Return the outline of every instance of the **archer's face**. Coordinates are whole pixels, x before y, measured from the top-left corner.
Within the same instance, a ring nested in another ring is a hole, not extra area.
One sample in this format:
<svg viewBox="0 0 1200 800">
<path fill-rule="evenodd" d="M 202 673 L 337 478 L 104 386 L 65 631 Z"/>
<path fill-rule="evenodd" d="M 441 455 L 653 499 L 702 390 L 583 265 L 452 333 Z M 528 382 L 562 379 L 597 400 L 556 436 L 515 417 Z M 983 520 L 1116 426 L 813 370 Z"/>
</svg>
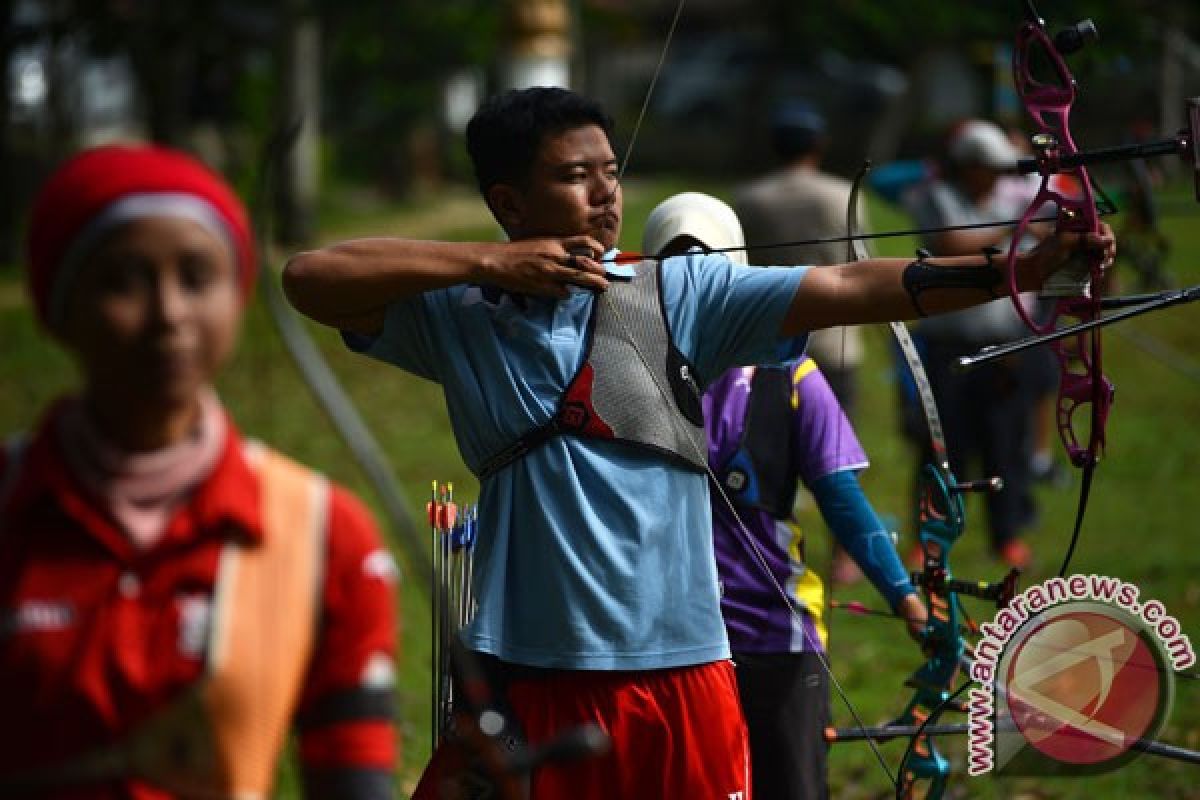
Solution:
<svg viewBox="0 0 1200 800">
<path fill-rule="evenodd" d="M 521 186 L 501 186 L 492 204 L 500 221 L 514 239 L 548 236 L 558 237 L 589 234 L 602 243 L 606 249 L 614 247 L 619 236 L 622 211 L 622 194 L 617 179 L 617 161 L 605 132 L 597 126 L 589 125 L 546 137 L 543 141 L 528 178 Z"/>
<path fill-rule="evenodd" d="M 132 414 L 190 404 L 232 352 L 243 313 L 236 262 L 230 246 L 195 221 L 165 216 L 137 219 L 118 228 L 89 257 L 72 285 L 59 335 L 81 365 L 89 393 L 102 394 Z"/>
</svg>

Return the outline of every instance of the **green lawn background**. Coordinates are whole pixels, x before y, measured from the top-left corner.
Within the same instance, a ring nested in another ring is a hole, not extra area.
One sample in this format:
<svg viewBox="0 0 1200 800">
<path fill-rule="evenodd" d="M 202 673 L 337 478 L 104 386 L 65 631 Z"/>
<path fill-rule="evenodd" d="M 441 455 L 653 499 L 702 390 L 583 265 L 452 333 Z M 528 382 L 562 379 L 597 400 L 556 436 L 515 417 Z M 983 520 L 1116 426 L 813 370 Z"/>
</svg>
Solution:
<svg viewBox="0 0 1200 800">
<path fill-rule="evenodd" d="M 1119 389 L 1109 425 L 1109 453 L 1097 470 L 1088 516 L 1072 570 L 1113 575 L 1139 584 L 1145 597 L 1158 597 L 1194 637 L 1200 630 L 1200 549 L 1196 545 L 1197 464 L 1200 460 L 1199 307 L 1193 305 L 1126 323 L 1127 328 L 1172 350 L 1174 364 L 1152 355 L 1115 330 L 1105 337 L 1106 370 Z M 474 498 L 477 484 L 459 461 L 437 386 L 345 352 L 333 332 L 309 327 L 384 447 L 415 517 L 420 519 L 431 479 L 454 481 L 461 501 Z M 239 353 L 220 381 L 222 397 L 244 429 L 351 486 L 378 508 L 371 491 L 289 362 L 261 304 L 255 303 L 248 315 Z M 17 275 L 0 270 L 0 431 L 32 426 L 42 405 L 74 382 L 72 364 L 35 328 Z M 831 621 L 833 671 L 866 722 L 885 722 L 901 710 L 908 694 L 901 684 L 921 658 L 902 632 L 885 620 L 836 615 Z M 897 432 L 887 327 L 870 330 L 857 429 L 873 463 L 862 480 L 878 511 L 905 521 L 911 453 Z M 951 796 L 1050 798 L 1200 797 L 1200 769 L 1146 757 L 1117 773 L 1085 780 L 969 779 L 962 772 L 962 745 L 947 743 L 959 773 L 952 780 Z M 480 203 L 467 190 L 450 190 L 407 206 L 356 210 L 329 202 L 323 241 L 371 233 L 429 238 L 495 238 L 496 232 Z M 397 785 L 408 791 L 429 753 L 429 608 L 421 580 L 406 569 L 401 594 L 400 723 L 403 750 Z M 1069 489 L 1039 489 L 1041 520 L 1029 537 L 1039 563 L 1024 584 L 1049 576 L 1061 560 L 1070 532 L 1079 483 L 1075 475 Z M 1167 191 L 1163 226 L 1173 244 L 1168 265 L 1180 283 L 1200 283 L 1200 227 L 1186 188 Z M 838 745 L 830 756 L 833 796 L 851 798 L 890 797 L 886 777 L 864 745 Z M 642 221 L 655 203 L 675 191 L 701 189 L 726 197 L 727 186 L 684 179 L 629 182 L 623 247 L 637 250 Z M 1200 688 L 1194 680 L 1179 680 L 1173 712 L 1162 739 L 1200 748 Z M 1002 570 L 987 557 L 983 528 L 974 520 L 953 556 L 957 575 L 974 578 L 996 577 Z M 909 226 L 909 220 L 873 196 L 869 215 L 877 229 Z M 904 238 L 880 241 L 874 249 L 884 255 L 911 255 L 916 243 Z M 869 589 L 855 587 L 836 596 L 879 605 Z M 881 746 L 892 771 L 901 759 L 903 742 Z M 296 796 L 293 771 L 286 767 L 277 795 Z M 850 724 L 849 712 L 835 696 L 833 712 L 837 724 Z M 812 532 L 822 530 L 820 520 L 809 511 L 804 520 Z M 277 270 L 286 255 L 277 253 L 268 268 Z M 820 570 L 828 556 L 820 551 L 812 560 Z M 974 501 L 967 512 L 976 521 L 981 510 Z M 972 604 L 975 617 L 985 617 L 988 609 Z"/>
</svg>

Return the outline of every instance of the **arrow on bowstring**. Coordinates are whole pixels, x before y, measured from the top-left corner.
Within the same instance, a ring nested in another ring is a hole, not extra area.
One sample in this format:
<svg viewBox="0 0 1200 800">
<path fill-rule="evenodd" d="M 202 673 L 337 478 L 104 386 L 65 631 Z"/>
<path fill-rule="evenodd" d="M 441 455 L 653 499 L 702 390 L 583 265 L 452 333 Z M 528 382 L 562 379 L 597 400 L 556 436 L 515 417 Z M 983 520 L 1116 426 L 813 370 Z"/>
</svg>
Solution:
<svg viewBox="0 0 1200 800">
<path fill-rule="evenodd" d="M 751 252 L 800 246 L 850 242 L 913 236 L 924 234 L 1015 226 L 1020 220 L 1011 219 L 1003 221 L 970 223 L 924 228 L 913 228 L 876 232 L 847 234 L 753 245 L 731 246 L 704 250 L 709 254 L 737 252 Z M 634 263 L 645 259 L 662 260 L 655 255 L 632 252 L 621 252 L 614 258 L 614 263 Z M 1100 207 L 1100 217 L 1120 212 L 1115 204 Z M 1055 222 L 1057 216 L 1035 217 L 1030 222 Z"/>
</svg>

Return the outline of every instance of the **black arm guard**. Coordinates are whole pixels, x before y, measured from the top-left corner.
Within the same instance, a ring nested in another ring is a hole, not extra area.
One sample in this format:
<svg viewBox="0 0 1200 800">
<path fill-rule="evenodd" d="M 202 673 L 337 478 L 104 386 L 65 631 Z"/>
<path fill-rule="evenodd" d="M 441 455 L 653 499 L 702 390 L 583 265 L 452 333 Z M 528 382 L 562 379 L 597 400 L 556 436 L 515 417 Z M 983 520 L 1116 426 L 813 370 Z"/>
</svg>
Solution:
<svg viewBox="0 0 1200 800">
<path fill-rule="evenodd" d="M 902 283 L 910 297 L 914 308 L 921 317 L 928 316 L 920 302 L 920 296 L 930 289 L 979 289 L 986 292 L 993 300 L 998 297 L 993 287 L 1002 279 L 1002 272 L 992 264 L 992 258 L 1000 252 L 996 247 L 986 247 L 983 251 L 987 263 L 976 267 L 946 267 L 929 264 L 926 260 L 931 257 L 930 251 L 923 249 L 917 250 L 917 259 L 909 264 L 903 272 Z"/>
</svg>

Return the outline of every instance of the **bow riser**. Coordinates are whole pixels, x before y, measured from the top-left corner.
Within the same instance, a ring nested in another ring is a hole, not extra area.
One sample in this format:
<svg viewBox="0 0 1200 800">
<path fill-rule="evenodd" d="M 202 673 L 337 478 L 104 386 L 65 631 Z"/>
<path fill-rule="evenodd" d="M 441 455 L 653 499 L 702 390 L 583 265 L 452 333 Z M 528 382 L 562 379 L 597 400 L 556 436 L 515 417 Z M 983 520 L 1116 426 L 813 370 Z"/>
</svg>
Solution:
<svg viewBox="0 0 1200 800">
<path fill-rule="evenodd" d="M 1032 138 L 1038 153 L 1035 163 L 1042 177 L 1039 189 L 1014 232 L 1008 256 L 1010 294 L 1016 311 L 1028 327 L 1039 335 L 1056 330 L 1059 320 L 1088 322 L 1100 317 L 1099 297 L 1103 278 L 1103 258 L 1094 255 L 1074 269 L 1068 267 L 1049 281 L 1042 295 L 1062 295 L 1046 321 L 1037 322 L 1019 293 L 1014 268 L 1018 249 L 1029 228 L 1029 219 L 1050 202 L 1058 208 L 1057 231 L 1087 234 L 1101 230 L 1090 176 L 1082 165 L 1062 167 L 1080 152 L 1070 132 L 1070 114 L 1077 95 L 1077 86 L 1067 64 L 1035 14 L 1019 28 L 1014 48 L 1013 73 L 1015 87 L 1024 107 L 1041 131 Z M 1114 394 L 1112 383 L 1103 375 L 1101 342 L 1098 333 L 1090 332 L 1075 337 L 1073 341 L 1051 343 L 1061 376 L 1056 411 L 1056 426 L 1071 463 L 1079 468 L 1096 461 L 1104 447 L 1106 423 Z M 1035 58 L 1050 65 L 1054 83 L 1037 81 L 1033 73 Z M 1054 187 L 1052 178 L 1065 175 L 1074 190 L 1069 194 Z M 1078 433 L 1084 417 L 1076 413 L 1083 407 L 1090 408 L 1088 433 L 1085 438 Z"/>
<path fill-rule="evenodd" d="M 966 650 L 961 634 L 961 610 L 956 592 L 944 590 L 948 581 L 952 580 L 948 563 L 949 554 L 964 530 L 965 517 L 962 494 L 951 489 L 956 483 L 951 474 L 931 464 L 923 468 L 920 489 L 920 527 L 918 539 L 925 559 L 919 582 L 922 586 L 929 615 L 923 637 L 928 659 L 907 681 L 916 691 L 906 708 L 892 724 L 926 726 L 935 724 L 952 699 L 951 688 L 957 679 Z M 939 752 L 932 736 L 920 730 L 913 738 L 900 770 L 898 796 L 910 798 L 916 781 L 929 781 L 926 798 L 941 797 L 950 769 L 949 761 Z"/>
</svg>

